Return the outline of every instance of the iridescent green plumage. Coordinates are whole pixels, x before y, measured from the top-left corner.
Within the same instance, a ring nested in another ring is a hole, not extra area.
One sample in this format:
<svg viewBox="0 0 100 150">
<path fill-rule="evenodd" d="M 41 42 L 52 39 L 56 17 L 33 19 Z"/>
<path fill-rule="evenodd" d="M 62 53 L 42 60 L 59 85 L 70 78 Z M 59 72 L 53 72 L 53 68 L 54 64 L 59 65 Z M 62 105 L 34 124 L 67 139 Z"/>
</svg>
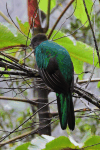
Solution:
<svg viewBox="0 0 100 150">
<path fill-rule="evenodd" d="M 34 49 L 35 47 L 35 52 L 36 60 L 39 71 L 40 74 L 45 83 L 50 87 L 56 92 L 58 108 L 59 115 L 61 127 L 62 129 L 66 129 L 68 123 L 69 128 L 72 130 L 74 129 L 75 125 L 75 120 L 73 104 L 72 99 L 72 95 L 74 78 L 74 74 L 73 65 L 69 54 L 66 49 L 59 45 L 54 42 L 47 40 L 45 35 L 40 35 L 38 40 L 38 35 L 32 39 L 31 44 Z M 35 42 L 37 42 L 38 41 L 37 45 Z"/>
</svg>

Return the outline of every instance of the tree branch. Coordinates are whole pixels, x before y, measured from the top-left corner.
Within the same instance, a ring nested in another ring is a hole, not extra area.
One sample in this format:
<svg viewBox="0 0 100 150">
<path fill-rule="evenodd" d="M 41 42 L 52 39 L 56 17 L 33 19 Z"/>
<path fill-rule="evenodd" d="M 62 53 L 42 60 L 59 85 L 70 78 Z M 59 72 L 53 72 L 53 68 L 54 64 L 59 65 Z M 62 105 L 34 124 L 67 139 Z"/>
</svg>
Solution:
<svg viewBox="0 0 100 150">
<path fill-rule="evenodd" d="M 28 74 L 20 71 L 0 71 L 1 76 L 2 75 L 4 74 L 13 75 L 24 76 L 28 76 Z"/>
<path fill-rule="evenodd" d="M 4 13 L 0 11 L 0 15 L 10 24 L 12 24 L 15 28 L 15 26 L 11 21 Z"/>
<path fill-rule="evenodd" d="M 3 74 L 15 75 L 19 75 L 20 77 L 20 75 L 24 76 L 33 77 L 40 77 L 39 72 L 38 74 L 38 70 L 30 68 L 31 67 L 20 65 L 21 64 L 16 64 L 8 61 L 6 62 L 0 61 L 0 67 L 2 67 L 6 69 L 12 69 L 21 70 L 19 71 L 0 71 L 0 74 L 4 75 Z"/>
<path fill-rule="evenodd" d="M 24 137 L 32 133 L 32 131 L 30 131 L 25 133 L 24 133 L 20 135 L 10 139 L 11 140 L 8 140 L 4 142 L 0 143 L 0 147 L 4 146 L 5 145 L 15 141 Z M 36 131 L 34 130 L 35 133 L 37 133 L 37 128 Z"/>
<path fill-rule="evenodd" d="M 80 84 L 88 82 L 89 79 L 86 79 L 82 80 L 78 80 L 77 83 Z M 99 82 L 100 80 L 100 78 L 92 78 L 90 82 Z"/>
<path fill-rule="evenodd" d="M 80 97 L 84 98 L 88 101 L 93 104 L 97 107 L 100 108 L 100 104 L 98 103 L 100 103 L 100 99 L 95 95 L 91 93 L 91 92 L 84 89 L 80 86 L 77 84 L 78 85 L 74 85 L 74 92 L 78 94 Z M 30 68 L 31 67 L 26 67 L 25 65 L 25 67 L 20 66 L 20 68 L 23 67 L 21 68 L 25 71 L 21 72 L 23 71 L 0 71 L 0 74 L 5 74 L 14 75 L 18 75 L 30 77 L 40 78 L 38 70 Z"/>
<path fill-rule="evenodd" d="M 9 68 L 9 69 L 13 69 L 22 70 L 20 68 L 15 66 L 8 63 L 7 63 L 0 61 L 0 67 L 2 67 L 6 69 Z"/>
<path fill-rule="evenodd" d="M 40 100 L 42 101 L 44 99 L 40 98 L 35 98 L 30 100 L 16 97 L 12 97 L 14 98 L 10 97 L 0 96 L 0 99 L 3 100 L 7 100 L 16 101 L 29 103 L 37 106 L 38 103 L 41 103 L 37 101 Z M 44 104 L 46 104 L 45 102 Z M 42 102 L 42 104 L 43 104 L 43 103 Z"/>
<path fill-rule="evenodd" d="M 24 102 L 36 105 L 36 101 L 39 99 L 31 99 L 33 100 L 24 99 L 16 97 L 12 97 L 14 98 L 10 97 L 0 96 L 0 101 L 1 99 L 4 100 L 8 100 L 15 101 Z"/>
<path fill-rule="evenodd" d="M 4 142 L 2 142 L 0 143 L 0 147 L 4 146 L 5 145 L 13 142 L 19 139 L 21 139 L 31 134 L 32 132 L 37 133 L 39 128 L 36 129 L 32 131 L 26 132 L 25 133 L 15 137 L 11 139 Z M 74 111 L 76 112 L 89 111 L 91 110 L 84 108 L 86 109 L 78 109 Z M 50 117 L 53 117 L 59 114 L 56 112 L 52 112 L 54 113 L 50 113 Z M 94 110 L 100 110 L 98 109 L 94 108 L 96 109 Z"/>
<path fill-rule="evenodd" d="M 92 110 L 88 108 L 83 108 L 81 109 L 76 109 L 74 110 L 75 114 L 77 112 L 87 112 Z M 50 115 L 50 117 L 54 117 L 58 115 L 58 112 L 52 112 L 48 115 Z M 99 109 L 95 107 L 96 108 L 92 108 L 96 111 L 100 111 Z"/>
<path fill-rule="evenodd" d="M 21 45 L 17 45 L 9 46 L 1 48 L 0 47 L 0 51 L 4 51 L 8 49 L 12 49 L 16 47 L 18 48 L 19 46 L 19 48 L 22 47 L 20 48 L 25 47 L 27 46 L 22 44 Z"/>
<path fill-rule="evenodd" d="M 79 85 L 74 85 L 74 92 L 76 93 L 81 97 L 85 99 L 89 102 L 96 106 L 96 107 L 100 108 L 100 98 L 99 98 L 94 94 L 93 94 L 89 91 L 86 90 Z"/>
</svg>

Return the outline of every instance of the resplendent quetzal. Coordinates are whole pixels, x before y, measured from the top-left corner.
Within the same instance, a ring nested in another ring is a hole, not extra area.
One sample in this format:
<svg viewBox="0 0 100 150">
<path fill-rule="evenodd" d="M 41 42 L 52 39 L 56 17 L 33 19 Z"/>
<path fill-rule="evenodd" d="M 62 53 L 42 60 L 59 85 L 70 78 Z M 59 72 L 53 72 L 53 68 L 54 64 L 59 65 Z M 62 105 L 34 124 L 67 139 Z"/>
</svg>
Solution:
<svg viewBox="0 0 100 150">
<path fill-rule="evenodd" d="M 37 34 L 36 36 L 32 38 L 31 43 L 32 48 L 35 49 L 34 52 L 34 53 L 36 57 L 36 61 L 40 75 L 44 82 L 52 89 L 56 92 L 58 109 L 61 127 L 63 130 L 66 129 L 68 123 L 68 125 L 70 130 L 74 130 L 75 124 L 74 108 L 73 105 L 72 96 L 74 81 L 74 71 L 73 64 L 71 60 L 70 56 L 67 50 L 63 47 L 52 41 L 48 40 L 45 34 Z"/>
</svg>

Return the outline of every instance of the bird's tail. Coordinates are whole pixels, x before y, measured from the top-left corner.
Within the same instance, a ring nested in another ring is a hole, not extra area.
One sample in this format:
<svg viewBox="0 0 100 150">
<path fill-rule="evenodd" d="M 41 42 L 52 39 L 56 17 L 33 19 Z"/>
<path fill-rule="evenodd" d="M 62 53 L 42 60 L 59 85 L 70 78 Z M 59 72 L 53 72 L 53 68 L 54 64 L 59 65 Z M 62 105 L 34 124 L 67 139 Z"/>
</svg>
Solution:
<svg viewBox="0 0 100 150">
<path fill-rule="evenodd" d="M 61 127 L 64 131 L 66 128 L 68 123 L 68 125 L 70 130 L 74 130 L 75 126 L 75 122 L 74 109 L 72 100 L 72 96 L 71 93 L 70 93 L 66 95 L 62 93 L 60 94 L 56 93 L 57 97 L 57 102 L 59 115 Z"/>
</svg>

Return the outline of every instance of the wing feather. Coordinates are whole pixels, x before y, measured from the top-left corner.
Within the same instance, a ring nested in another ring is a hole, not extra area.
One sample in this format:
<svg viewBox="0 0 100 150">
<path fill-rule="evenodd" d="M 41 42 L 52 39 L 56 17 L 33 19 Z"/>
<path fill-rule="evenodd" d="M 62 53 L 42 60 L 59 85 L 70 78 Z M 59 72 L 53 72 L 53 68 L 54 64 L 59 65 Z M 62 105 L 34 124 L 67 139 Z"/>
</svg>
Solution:
<svg viewBox="0 0 100 150">
<path fill-rule="evenodd" d="M 48 65 L 46 69 L 42 68 L 38 68 L 41 76 L 45 83 L 56 92 L 60 93 L 63 92 L 61 93 L 66 93 L 67 89 L 68 91 L 69 86 L 65 80 L 59 69 L 57 62 L 55 57 L 51 58 Z"/>
</svg>

